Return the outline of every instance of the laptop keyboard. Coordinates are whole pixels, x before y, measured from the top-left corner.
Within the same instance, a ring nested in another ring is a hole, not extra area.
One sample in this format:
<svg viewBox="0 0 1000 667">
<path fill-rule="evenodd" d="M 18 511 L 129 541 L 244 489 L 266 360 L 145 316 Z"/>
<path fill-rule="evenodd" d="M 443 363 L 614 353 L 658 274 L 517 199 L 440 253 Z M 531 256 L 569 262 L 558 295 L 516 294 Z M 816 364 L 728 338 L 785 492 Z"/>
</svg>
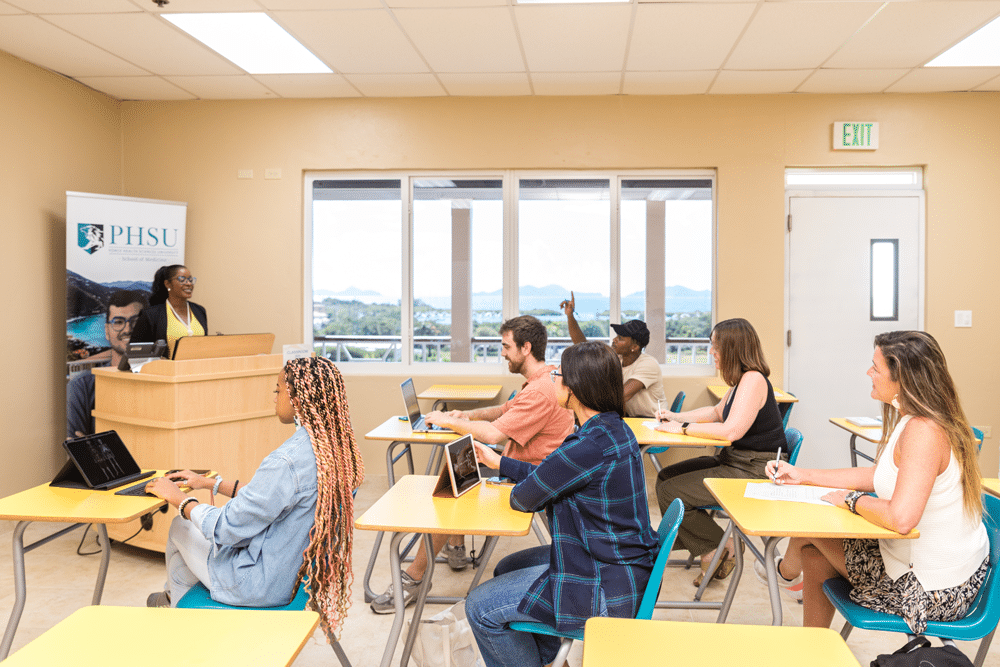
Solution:
<svg viewBox="0 0 1000 667">
<path fill-rule="evenodd" d="M 145 492 L 145 488 L 150 480 L 147 479 L 143 481 L 115 492 L 115 495 L 136 496 L 142 496 L 155 497 L 154 495 Z"/>
</svg>

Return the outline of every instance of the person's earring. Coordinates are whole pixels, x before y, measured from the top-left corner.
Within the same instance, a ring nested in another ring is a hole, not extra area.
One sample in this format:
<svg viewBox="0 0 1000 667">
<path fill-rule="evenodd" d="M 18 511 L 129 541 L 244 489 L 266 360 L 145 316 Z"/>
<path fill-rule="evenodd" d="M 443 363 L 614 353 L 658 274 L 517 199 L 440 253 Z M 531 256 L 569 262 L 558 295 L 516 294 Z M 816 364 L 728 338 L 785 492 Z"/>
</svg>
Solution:
<svg viewBox="0 0 1000 667">
<path fill-rule="evenodd" d="M 167 288 L 167 291 L 170 292 L 172 288 Z"/>
<path fill-rule="evenodd" d="M 898 394 L 895 394 L 890 403 L 897 411 L 900 410 L 900 404 L 898 398 Z"/>
</svg>

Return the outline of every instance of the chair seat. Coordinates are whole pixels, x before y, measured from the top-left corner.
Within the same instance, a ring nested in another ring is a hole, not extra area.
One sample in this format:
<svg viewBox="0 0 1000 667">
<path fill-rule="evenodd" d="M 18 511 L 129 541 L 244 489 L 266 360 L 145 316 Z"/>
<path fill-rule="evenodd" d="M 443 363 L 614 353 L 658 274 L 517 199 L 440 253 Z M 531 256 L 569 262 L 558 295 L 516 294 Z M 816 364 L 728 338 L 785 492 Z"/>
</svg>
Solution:
<svg viewBox="0 0 1000 667">
<path fill-rule="evenodd" d="M 849 594 L 852 588 L 847 580 L 839 577 L 826 580 L 823 585 L 824 591 L 838 612 L 848 620 L 852 626 L 868 630 L 904 633 L 913 633 L 901 616 L 871 610 L 851 601 Z M 995 626 L 981 614 L 973 614 L 976 607 L 975 602 L 966 618 L 951 622 L 929 621 L 924 635 L 946 639 L 973 641 L 981 639 L 992 632 Z"/>
<path fill-rule="evenodd" d="M 563 638 L 568 638 L 583 641 L 584 637 L 584 629 L 568 632 L 560 632 L 548 625 L 538 622 L 512 622 L 509 627 L 513 630 L 535 634 L 539 634 Z"/>
<path fill-rule="evenodd" d="M 225 605 L 212 599 L 208 590 L 202 583 L 198 583 L 185 594 L 177 603 L 177 608 L 232 610 L 244 610 L 265 609 L 275 611 L 300 611 L 305 609 L 308 599 L 308 594 L 305 588 L 301 584 L 289 604 L 279 606 L 261 607 Z"/>
</svg>

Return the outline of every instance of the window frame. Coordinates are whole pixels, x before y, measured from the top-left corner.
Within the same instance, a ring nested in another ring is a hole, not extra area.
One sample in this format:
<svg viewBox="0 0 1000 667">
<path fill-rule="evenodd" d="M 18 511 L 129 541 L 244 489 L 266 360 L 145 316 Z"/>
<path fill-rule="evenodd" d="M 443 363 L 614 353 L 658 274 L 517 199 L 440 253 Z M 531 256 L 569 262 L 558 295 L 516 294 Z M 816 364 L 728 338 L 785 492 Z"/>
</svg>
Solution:
<svg viewBox="0 0 1000 667">
<path fill-rule="evenodd" d="M 711 291 L 711 321 L 713 326 L 717 319 L 718 285 L 718 177 L 716 169 L 544 170 L 540 169 L 474 170 L 306 170 L 303 176 L 303 343 L 314 345 L 312 264 L 313 260 L 313 189 L 315 181 L 332 180 L 400 180 L 401 209 L 403 213 L 402 232 L 401 344 L 408 352 L 400 362 L 342 364 L 338 367 L 347 375 L 398 375 L 402 372 L 415 376 L 447 376 L 466 375 L 503 377 L 509 375 L 506 364 L 475 362 L 414 362 L 413 357 L 413 238 L 414 228 L 413 181 L 437 178 L 460 179 L 501 179 L 503 195 L 503 278 L 502 318 L 506 320 L 519 314 L 519 237 L 519 183 L 521 179 L 605 179 L 609 180 L 610 216 L 610 321 L 620 321 L 621 309 L 620 193 L 622 181 L 641 179 L 685 180 L 692 179 L 710 180 L 712 184 L 711 256 L 712 260 Z M 711 377 L 717 375 L 714 366 L 710 364 L 660 364 L 664 374 L 673 377 Z"/>
</svg>

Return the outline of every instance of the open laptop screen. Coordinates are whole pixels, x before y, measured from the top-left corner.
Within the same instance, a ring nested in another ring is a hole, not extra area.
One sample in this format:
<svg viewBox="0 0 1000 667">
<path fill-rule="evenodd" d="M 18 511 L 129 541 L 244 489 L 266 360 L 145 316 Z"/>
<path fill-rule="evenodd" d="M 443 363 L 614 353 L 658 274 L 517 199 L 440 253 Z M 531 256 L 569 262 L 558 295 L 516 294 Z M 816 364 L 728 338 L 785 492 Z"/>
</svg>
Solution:
<svg viewBox="0 0 1000 667">
<path fill-rule="evenodd" d="M 88 484 L 93 488 L 105 488 L 116 485 L 115 483 L 140 474 L 141 470 L 115 431 L 108 431 L 65 441 L 64 446 Z"/>
<path fill-rule="evenodd" d="M 413 384 L 412 377 L 401 383 L 401 387 L 409 422 L 413 427 L 421 416 L 418 400 Z"/>
</svg>

